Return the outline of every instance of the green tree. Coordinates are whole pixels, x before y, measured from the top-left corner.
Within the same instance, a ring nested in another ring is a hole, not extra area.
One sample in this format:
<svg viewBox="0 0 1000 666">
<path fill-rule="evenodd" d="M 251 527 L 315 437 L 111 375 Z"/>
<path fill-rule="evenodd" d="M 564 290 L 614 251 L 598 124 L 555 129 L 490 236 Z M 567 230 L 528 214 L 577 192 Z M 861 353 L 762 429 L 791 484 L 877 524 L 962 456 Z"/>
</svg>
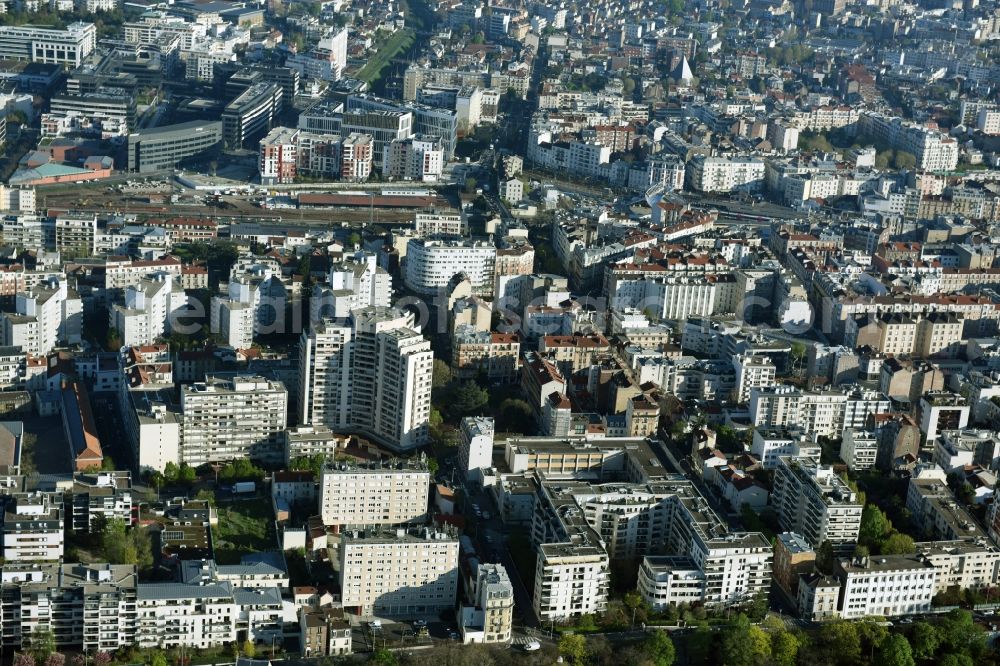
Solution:
<svg viewBox="0 0 1000 666">
<path fill-rule="evenodd" d="M 870 549 L 877 549 L 882 540 L 891 532 L 892 527 L 891 523 L 886 516 L 878 507 L 872 504 L 867 504 L 864 508 L 861 516 L 858 540 L 859 543 L 866 546 Z"/>
<path fill-rule="evenodd" d="M 310 456 L 298 456 L 290 462 L 290 469 L 302 471 L 311 471 L 318 479 L 326 463 L 326 455 L 322 453 L 318 453 Z"/>
<path fill-rule="evenodd" d="M 768 592 L 762 591 L 753 596 L 746 608 L 746 613 L 751 621 L 756 622 L 760 622 L 764 620 L 770 607 Z"/>
<path fill-rule="evenodd" d="M 875 650 L 879 649 L 888 637 L 889 633 L 887 628 L 884 624 L 873 619 L 867 619 L 857 622 L 854 625 L 860 640 L 863 654 L 874 654 Z"/>
<path fill-rule="evenodd" d="M 940 644 L 941 640 L 937 628 L 933 625 L 923 621 L 918 621 L 913 625 L 910 637 L 913 655 L 918 660 L 927 660 L 932 659 Z"/>
<path fill-rule="evenodd" d="M 938 666 L 976 666 L 975 661 L 968 655 L 961 653 L 949 653 L 941 656 L 937 661 Z"/>
<path fill-rule="evenodd" d="M 29 635 L 28 644 L 31 652 L 37 661 L 42 662 L 46 661 L 56 650 L 55 636 L 52 631 L 43 629 L 36 629 Z"/>
<path fill-rule="evenodd" d="M 466 380 L 453 385 L 450 392 L 448 404 L 446 408 L 453 419 L 478 414 L 483 407 L 488 404 L 489 398 L 488 392 L 474 381 Z"/>
<path fill-rule="evenodd" d="M 893 634 L 884 640 L 878 651 L 878 663 L 882 666 L 915 666 L 915 662 L 913 656 L 910 644 L 906 637 L 900 634 Z"/>
<path fill-rule="evenodd" d="M 447 363 L 440 359 L 434 359 L 433 363 L 432 378 L 432 389 L 439 389 L 444 387 L 451 382 L 453 378 L 451 368 Z"/>
<path fill-rule="evenodd" d="M 193 484 L 197 477 L 196 470 L 185 462 L 182 462 L 178 472 L 177 481 L 182 484 L 189 485 Z"/>
<path fill-rule="evenodd" d="M 911 153 L 904 151 L 896 151 L 894 157 L 893 164 L 896 169 L 906 169 L 910 170 L 916 168 L 916 157 Z"/>
<path fill-rule="evenodd" d="M 243 644 L 242 649 L 243 655 L 252 660 L 256 655 L 256 646 L 252 640 L 246 640 Z"/>
<path fill-rule="evenodd" d="M 720 644 L 721 648 L 722 662 L 728 666 L 756 666 L 767 661 L 770 657 L 771 649 L 770 640 L 767 634 L 760 628 L 751 624 L 748 617 L 740 613 L 722 633 Z"/>
<path fill-rule="evenodd" d="M 823 660 L 836 663 L 852 663 L 860 661 L 861 655 L 861 642 L 858 631 L 854 623 L 841 620 L 836 620 L 826 624 L 820 629 L 816 646 L 817 653 L 822 656 Z"/>
<path fill-rule="evenodd" d="M 938 625 L 939 634 L 941 639 L 941 648 L 947 653 L 963 653 L 980 650 L 985 640 L 982 628 L 975 624 L 971 613 L 961 609 L 954 609 L 946 615 Z"/>
<path fill-rule="evenodd" d="M 628 610 L 631 618 L 635 617 L 635 621 L 644 622 L 646 614 L 645 603 L 642 597 L 638 592 L 633 590 L 625 594 L 622 600 L 625 606 Z"/>
<path fill-rule="evenodd" d="M 586 641 L 583 635 L 572 633 L 565 633 L 560 639 L 558 646 L 559 654 L 566 658 L 571 664 L 578 665 L 585 663 L 587 654 L 586 647 Z"/>
<path fill-rule="evenodd" d="M 913 539 L 908 535 L 898 532 L 892 532 L 881 544 L 879 550 L 880 554 L 885 555 L 908 554 L 915 552 L 915 547 Z"/>
<path fill-rule="evenodd" d="M 807 353 L 807 348 L 805 344 L 800 342 L 795 342 L 791 344 L 790 355 L 790 360 L 792 364 L 796 369 L 800 369 Z"/>
<path fill-rule="evenodd" d="M 161 652 L 157 651 L 151 656 L 150 661 L 150 666 L 168 666 L 168 662 L 165 655 Z"/>
<path fill-rule="evenodd" d="M 771 661 L 776 666 L 794 666 L 800 647 L 800 640 L 795 634 L 783 629 L 771 633 Z"/>
<path fill-rule="evenodd" d="M 644 642 L 643 647 L 645 652 L 648 656 L 655 666 L 672 666 L 676 657 L 676 652 L 674 644 L 668 633 L 662 630 L 657 630 L 652 632 Z"/>
<path fill-rule="evenodd" d="M 817 549 L 816 560 L 816 567 L 822 573 L 828 575 L 832 575 L 835 561 L 835 556 L 832 544 L 829 540 L 824 540 Z"/>
<path fill-rule="evenodd" d="M 473 177 L 469 177 L 465 179 L 465 184 L 464 186 L 465 192 L 470 194 L 475 192 L 477 187 L 477 180 Z"/>
<path fill-rule="evenodd" d="M 374 652 L 371 659 L 371 663 L 377 666 L 398 666 L 399 662 L 394 653 L 384 648 L 382 648 Z"/>
<path fill-rule="evenodd" d="M 525 400 L 514 398 L 507 398 L 500 403 L 498 411 L 498 421 L 497 426 L 501 431 L 524 433 L 532 427 L 534 417 L 530 406 Z"/>
</svg>

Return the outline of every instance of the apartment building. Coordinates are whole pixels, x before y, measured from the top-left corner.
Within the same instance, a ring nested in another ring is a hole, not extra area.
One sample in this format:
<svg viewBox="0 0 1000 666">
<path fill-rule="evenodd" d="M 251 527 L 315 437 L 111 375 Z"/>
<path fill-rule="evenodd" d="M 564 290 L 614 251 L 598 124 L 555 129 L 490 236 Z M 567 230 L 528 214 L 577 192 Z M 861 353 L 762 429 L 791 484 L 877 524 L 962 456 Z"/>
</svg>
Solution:
<svg viewBox="0 0 1000 666">
<path fill-rule="evenodd" d="M 122 520 L 127 525 L 134 525 L 138 516 L 138 503 L 134 503 L 132 490 L 131 475 L 129 471 L 104 471 L 95 473 L 75 473 L 71 486 L 66 491 L 70 499 L 68 503 L 72 511 L 70 526 L 74 532 L 91 533 L 97 521 Z"/>
<path fill-rule="evenodd" d="M 934 442 L 933 460 L 945 473 L 949 474 L 968 465 L 978 465 L 991 470 L 997 469 L 1000 464 L 1000 438 L 995 431 L 975 429 L 964 429 L 960 430 L 943 430 Z"/>
<path fill-rule="evenodd" d="M 138 346 L 152 344 L 158 339 L 167 335 L 172 331 L 172 325 L 188 306 L 188 297 L 170 272 L 158 272 L 125 289 L 124 304 L 112 304 L 110 311 L 110 326 L 118 332 L 124 346 Z"/>
<path fill-rule="evenodd" d="M 264 262 L 239 267 L 233 270 L 225 292 L 212 298 L 210 302 L 210 328 L 212 332 L 221 335 L 228 345 L 236 349 L 246 349 L 251 347 L 255 335 L 280 331 L 284 320 L 288 294 L 279 272 L 276 268 Z"/>
<path fill-rule="evenodd" d="M 395 139 L 386 144 L 382 161 L 382 169 L 383 177 L 388 180 L 408 180 L 424 182 L 435 182 L 440 178 L 446 162 L 441 137 L 415 134 L 409 137 Z"/>
<path fill-rule="evenodd" d="M 931 609 L 931 598 L 935 595 L 937 571 L 928 560 L 911 555 L 884 555 L 841 560 L 836 563 L 836 575 L 841 579 L 842 585 L 840 605 L 840 616 L 845 619 L 856 619 L 875 616 L 887 618 L 924 613 Z"/>
<path fill-rule="evenodd" d="M 2 528 L 3 540 L 3 556 L 6 562 L 56 561 L 62 559 L 64 552 L 64 506 L 62 493 L 32 492 L 10 494 L 5 503 Z"/>
<path fill-rule="evenodd" d="M 297 138 L 300 130 L 284 127 L 275 127 L 264 137 L 260 141 L 259 146 L 258 169 L 262 185 L 287 184 L 293 183 L 297 177 L 298 154 Z"/>
<path fill-rule="evenodd" d="M 536 555 L 536 567 L 533 598 L 533 605 L 537 616 L 542 622 L 559 620 L 602 612 L 606 608 L 610 578 L 609 559 L 606 552 L 600 545 L 596 535 L 591 534 L 589 538 L 578 538 L 570 542 L 541 544 Z"/>
<path fill-rule="evenodd" d="M 30 638 L 41 633 L 50 634 L 57 648 L 69 647 L 92 651 L 110 652 L 135 644 L 137 637 L 137 573 L 135 565 L 119 565 L 92 563 L 30 563 L 8 562 L 0 570 L 0 610 L 4 618 L 0 634 L 4 646 L 16 648 L 26 646 Z"/>
<path fill-rule="evenodd" d="M 60 343 L 72 344 L 81 342 L 82 303 L 75 290 L 69 288 L 66 278 L 53 276 L 25 292 L 16 294 L 15 311 L 11 313 L 0 313 L 0 342 L 5 346 L 18 346 L 33 357 L 48 354 Z"/>
<path fill-rule="evenodd" d="M 846 550 L 854 546 L 857 540 L 863 506 L 858 500 L 857 494 L 828 466 L 823 466 L 809 459 L 784 456 L 779 458 L 779 464 L 775 471 L 774 489 L 772 495 L 772 503 L 778 513 L 779 521 L 783 530 L 799 533 L 812 547 L 817 548 L 825 541 L 830 541 L 836 550 Z"/>
<path fill-rule="evenodd" d="M 699 603 L 705 596 L 705 574 L 688 556 L 644 556 L 639 569 L 637 588 L 644 601 L 654 610 L 663 610 L 672 605 Z"/>
<path fill-rule="evenodd" d="M 464 215 L 460 215 L 432 212 L 434 213 L 416 213 L 414 220 L 414 232 L 419 237 L 440 235 L 461 236 L 467 235 L 467 221 Z"/>
<path fill-rule="evenodd" d="M 47 64 L 66 65 L 72 68 L 79 67 L 95 48 L 97 40 L 97 31 L 94 23 L 74 22 L 62 29 L 28 25 L 18 26 L 0 26 L 0 57 L 5 59 L 24 60 Z"/>
<path fill-rule="evenodd" d="M 392 276 L 382 267 L 377 264 L 377 255 L 359 250 L 333 265 L 328 274 L 328 288 L 315 287 L 313 293 L 313 304 L 310 308 L 310 313 L 314 321 L 322 317 L 340 319 L 349 317 L 352 311 L 370 306 L 389 307 L 392 291 Z"/>
<path fill-rule="evenodd" d="M 301 457 L 311 457 L 317 455 L 322 455 L 329 460 L 333 460 L 338 450 L 345 448 L 348 444 L 349 436 L 336 434 L 330 428 L 319 425 L 299 425 L 285 430 L 284 437 L 285 461 L 287 467 L 292 460 Z"/>
<path fill-rule="evenodd" d="M 924 171 L 954 171 L 957 165 L 959 151 L 958 140 L 940 131 L 905 121 L 897 117 L 890 117 L 871 111 L 863 111 L 858 120 L 859 132 L 889 145 L 894 149 L 910 153 L 916 157 L 917 167 Z"/>
<path fill-rule="evenodd" d="M 907 486 L 906 507 L 911 513 L 913 524 L 920 526 L 921 533 L 927 538 L 949 541 L 958 540 L 974 540 L 983 536 L 982 530 L 971 515 L 957 500 L 945 482 L 942 474 L 931 471 L 916 477 L 911 477 Z"/>
<path fill-rule="evenodd" d="M 602 356 L 610 354 L 611 346 L 609 341 L 602 335 L 596 332 L 576 333 L 572 335 L 559 335 L 543 336 L 539 338 L 538 351 L 558 367 L 563 376 L 569 376 L 594 364 Z"/>
<path fill-rule="evenodd" d="M 353 311 L 349 320 L 324 319 L 313 324 L 301 337 L 299 351 L 300 373 L 300 422 L 324 426 L 340 431 L 360 432 L 396 450 L 410 450 L 426 443 L 430 406 L 430 397 L 433 356 L 429 342 L 413 327 L 413 315 L 391 308 L 373 306 Z"/>
<path fill-rule="evenodd" d="M 765 163 L 760 158 L 732 158 L 697 156 L 688 163 L 686 172 L 689 186 L 696 191 L 707 192 L 759 191 L 765 187 Z"/>
<path fill-rule="evenodd" d="M 135 128 L 136 118 L 136 102 L 134 96 L 124 91 L 114 93 L 107 91 L 101 92 L 74 94 L 64 93 L 53 97 L 50 104 L 50 114 L 68 116 L 75 115 L 80 118 L 87 119 L 89 125 L 96 128 L 102 136 L 126 136 Z"/>
<path fill-rule="evenodd" d="M 410 530 L 401 529 L 379 532 L 346 531 L 342 533 L 340 543 L 340 582 L 344 610 L 364 616 L 395 619 L 414 618 L 436 618 L 442 611 L 454 609 L 459 581 L 459 539 L 450 533 L 429 528 L 417 528 Z"/>
<path fill-rule="evenodd" d="M 495 432 L 494 421 L 492 417 L 464 417 L 460 425 L 458 455 L 458 463 L 459 469 L 466 474 L 467 478 L 473 478 L 477 471 L 493 467 L 492 458 Z"/>
<path fill-rule="evenodd" d="M 331 28 L 312 49 L 307 52 L 293 55 L 286 60 L 285 66 L 296 71 L 304 78 L 315 79 L 323 81 L 336 81 L 342 78 L 347 59 L 348 32 L 347 28 Z"/>
<path fill-rule="evenodd" d="M 427 517 L 430 475 L 422 456 L 406 460 L 367 463 L 355 462 L 333 462 L 323 470 L 320 481 L 319 508 L 324 524 L 341 528 L 347 526 L 398 525 L 423 522 Z"/>
<path fill-rule="evenodd" d="M 327 656 L 345 656 L 352 653 L 352 629 L 350 621 L 344 617 L 341 609 L 304 607 L 299 608 L 298 620 L 302 635 L 302 653 L 304 657 Z"/>
<path fill-rule="evenodd" d="M 514 598 L 513 586 L 503 564 L 482 563 L 477 567 L 471 596 L 474 603 L 467 606 L 462 606 L 459 624 L 464 643 L 509 643 L 512 637 Z"/>
<path fill-rule="evenodd" d="M 775 427 L 761 427 L 753 429 L 751 453 L 760 460 L 763 468 L 769 470 L 777 468 L 781 456 L 804 456 L 812 458 L 818 462 L 820 453 L 820 448 L 814 441 L 802 428 L 795 426 L 779 426 Z"/>
<path fill-rule="evenodd" d="M 183 386 L 181 390 L 181 459 L 192 466 L 213 462 L 227 462 L 242 456 L 257 460 L 279 462 L 283 461 L 282 438 L 287 422 L 287 390 L 281 382 L 250 374 L 226 373 L 207 374 L 205 381 Z"/>
<path fill-rule="evenodd" d="M 414 238 L 408 241 L 403 269 L 404 283 L 409 290 L 424 296 L 435 296 L 444 292 L 459 274 L 470 282 L 473 295 L 493 296 L 497 250 L 495 245 L 484 240 L 436 239 Z"/>
<path fill-rule="evenodd" d="M 752 388 L 750 392 L 749 409 L 751 422 L 756 427 L 773 427 L 790 426 L 801 427 L 808 436 L 840 437 L 844 428 L 865 428 L 868 415 L 892 412 L 891 404 L 888 398 L 880 392 L 864 390 L 849 390 L 803 391 L 792 386 L 778 385 Z"/>
<path fill-rule="evenodd" d="M 355 182 L 367 180 L 371 173 L 375 161 L 376 147 L 373 135 L 360 132 L 350 132 L 342 143 L 340 174 L 342 179 Z"/>
<path fill-rule="evenodd" d="M 988 539 L 980 537 L 973 539 L 922 542 L 915 544 L 917 556 L 929 562 L 937 571 L 935 582 L 935 593 L 946 592 L 949 588 L 968 589 L 981 589 L 995 586 L 1000 576 L 1000 552 L 995 543 Z"/>
<path fill-rule="evenodd" d="M 946 391 L 932 391 L 921 395 L 919 403 L 919 424 L 921 432 L 925 434 L 925 442 L 931 442 L 935 440 L 940 432 L 947 430 L 959 430 L 964 428 L 968 425 L 971 414 L 971 408 L 964 396 Z"/>
<path fill-rule="evenodd" d="M 843 433 L 839 456 L 851 471 L 862 471 L 874 468 L 878 452 L 879 442 L 875 432 L 856 428 L 846 428 Z"/>
<path fill-rule="evenodd" d="M 750 353 L 745 353 L 732 356 L 732 361 L 735 372 L 735 387 L 733 393 L 735 400 L 738 404 L 746 404 L 749 400 L 754 389 L 771 387 L 775 385 L 776 368 L 769 357 Z"/>
<path fill-rule="evenodd" d="M 298 176 L 305 176 L 332 179 L 340 177 L 343 157 L 343 138 L 336 134 L 327 134 L 286 127 L 274 127 L 260 142 L 258 157 L 258 169 L 262 184 L 266 185 L 294 183 Z"/>
<path fill-rule="evenodd" d="M 518 334 L 494 333 L 487 330 L 477 330 L 472 326 L 463 325 L 456 327 L 452 335 L 452 371 L 455 376 L 461 378 L 473 378 L 484 372 L 489 380 L 509 384 L 517 379 L 520 366 L 520 355 L 521 341 Z"/>
<path fill-rule="evenodd" d="M 158 647 L 167 649 L 180 647 L 205 649 L 237 641 L 239 635 L 237 625 L 241 609 L 234 599 L 234 592 L 228 584 L 147 583 L 137 586 L 135 607 L 137 630 L 135 644 L 142 648 Z"/>
<path fill-rule="evenodd" d="M 142 260 L 119 256 L 110 256 L 105 261 L 104 268 L 105 276 L 104 289 L 109 290 L 124 289 L 131 285 L 136 285 L 151 273 L 160 272 L 167 272 L 172 274 L 175 278 L 180 279 L 183 266 L 181 261 L 174 257 L 152 260 Z"/>
</svg>

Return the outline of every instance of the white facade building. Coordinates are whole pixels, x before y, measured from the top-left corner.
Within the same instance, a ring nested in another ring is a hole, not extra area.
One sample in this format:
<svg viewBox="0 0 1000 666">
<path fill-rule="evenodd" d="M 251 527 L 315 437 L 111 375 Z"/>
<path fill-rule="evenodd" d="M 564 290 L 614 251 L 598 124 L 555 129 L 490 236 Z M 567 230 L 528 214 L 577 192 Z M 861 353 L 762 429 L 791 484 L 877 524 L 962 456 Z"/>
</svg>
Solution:
<svg viewBox="0 0 1000 666">
<path fill-rule="evenodd" d="M 426 528 L 409 531 L 385 533 L 343 532 L 340 544 L 340 578 L 344 611 L 366 616 L 395 619 L 402 618 L 436 618 L 440 612 L 454 608 L 459 580 L 459 542 L 456 536 Z"/>
<path fill-rule="evenodd" d="M 935 593 L 937 570 L 928 561 L 909 555 L 886 555 L 858 558 L 853 561 L 840 561 L 838 568 L 838 574 L 842 581 L 840 617 L 848 620 L 875 616 L 886 618 L 924 613 L 931 609 L 931 599 Z"/>
<path fill-rule="evenodd" d="M 324 524 L 329 526 L 370 525 L 396 525 L 422 522 L 427 515 L 430 475 L 426 465 L 421 459 L 414 459 L 410 463 L 366 465 L 342 462 L 332 463 L 321 473 L 319 505 Z"/>
<path fill-rule="evenodd" d="M 424 296 L 438 295 L 449 285 L 454 277 L 460 273 L 469 279 L 474 295 L 493 296 L 497 250 L 492 243 L 480 240 L 412 239 L 408 241 L 403 271 L 404 282 L 409 290 Z"/>
<path fill-rule="evenodd" d="M 816 549 L 827 539 L 833 544 L 835 549 L 852 547 L 857 541 L 863 507 L 859 501 L 856 493 L 834 472 L 832 467 L 819 465 L 812 460 L 801 458 L 781 457 L 775 473 L 772 503 L 776 510 L 783 530 L 798 533 Z"/>
<path fill-rule="evenodd" d="M 472 478 L 477 470 L 493 467 L 492 458 L 495 430 L 493 417 L 466 417 L 461 420 L 458 454 L 459 469 L 464 472 L 468 478 Z"/>
<path fill-rule="evenodd" d="M 250 374 L 219 373 L 206 376 L 205 381 L 183 386 L 181 390 L 182 432 L 181 459 L 192 466 L 215 462 L 225 462 L 244 457 L 265 461 L 283 462 L 284 458 L 282 440 L 287 423 L 287 391 L 281 382 Z"/>
<path fill-rule="evenodd" d="M 433 355 L 429 341 L 413 328 L 414 316 L 391 308 L 370 307 L 353 311 L 350 320 L 323 319 L 304 331 L 300 343 L 299 401 L 301 422 L 326 426 L 336 431 L 361 432 L 394 449 L 407 451 L 426 443 L 429 418 Z"/>
<path fill-rule="evenodd" d="M 843 433 L 840 451 L 840 459 L 853 471 L 862 471 L 874 468 L 878 450 L 878 441 L 875 432 L 856 428 L 846 428 Z"/>
<path fill-rule="evenodd" d="M 152 343 L 171 332 L 171 322 L 175 320 L 188 305 L 188 300 L 184 291 L 179 286 L 175 287 L 173 276 L 168 272 L 154 274 L 137 285 L 129 286 L 125 292 L 125 301 L 123 305 L 115 304 L 111 310 L 111 326 L 119 332 L 123 346 L 138 346 Z"/>
</svg>

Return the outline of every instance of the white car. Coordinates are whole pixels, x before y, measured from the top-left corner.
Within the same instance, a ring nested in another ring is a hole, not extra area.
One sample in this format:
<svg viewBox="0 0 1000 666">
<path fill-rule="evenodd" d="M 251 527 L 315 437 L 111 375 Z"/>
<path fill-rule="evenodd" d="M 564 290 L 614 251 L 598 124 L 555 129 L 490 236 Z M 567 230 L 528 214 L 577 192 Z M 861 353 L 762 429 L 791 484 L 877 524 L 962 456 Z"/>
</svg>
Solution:
<svg viewBox="0 0 1000 666">
<path fill-rule="evenodd" d="M 532 640 L 524 644 L 524 650 L 528 652 L 538 651 L 541 647 L 540 643 L 536 640 Z"/>
</svg>

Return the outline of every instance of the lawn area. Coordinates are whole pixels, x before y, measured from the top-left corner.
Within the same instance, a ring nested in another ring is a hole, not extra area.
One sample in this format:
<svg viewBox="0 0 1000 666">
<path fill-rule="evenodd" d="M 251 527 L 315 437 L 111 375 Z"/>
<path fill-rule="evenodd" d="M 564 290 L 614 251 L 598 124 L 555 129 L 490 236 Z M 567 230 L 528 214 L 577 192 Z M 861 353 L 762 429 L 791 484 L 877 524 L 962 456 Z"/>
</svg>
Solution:
<svg viewBox="0 0 1000 666">
<path fill-rule="evenodd" d="M 395 32 L 384 41 L 378 48 L 375 54 L 356 74 L 357 78 L 370 84 L 380 78 L 383 69 L 388 66 L 391 60 L 411 46 L 414 39 L 414 33 L 409 27 Z"/>
<path fill-rule="evenodd" d="M 277 549 L 276 537 L 273 532 L 273 517 L 269 503 L 260 499 L 231 502 L 218 507 L 218 525 L 213 528 L 213 537 L 216 559 L 221 564 L 238 563 L 242 555 L 253 552 L 270 551 Z"/>
</svg>

